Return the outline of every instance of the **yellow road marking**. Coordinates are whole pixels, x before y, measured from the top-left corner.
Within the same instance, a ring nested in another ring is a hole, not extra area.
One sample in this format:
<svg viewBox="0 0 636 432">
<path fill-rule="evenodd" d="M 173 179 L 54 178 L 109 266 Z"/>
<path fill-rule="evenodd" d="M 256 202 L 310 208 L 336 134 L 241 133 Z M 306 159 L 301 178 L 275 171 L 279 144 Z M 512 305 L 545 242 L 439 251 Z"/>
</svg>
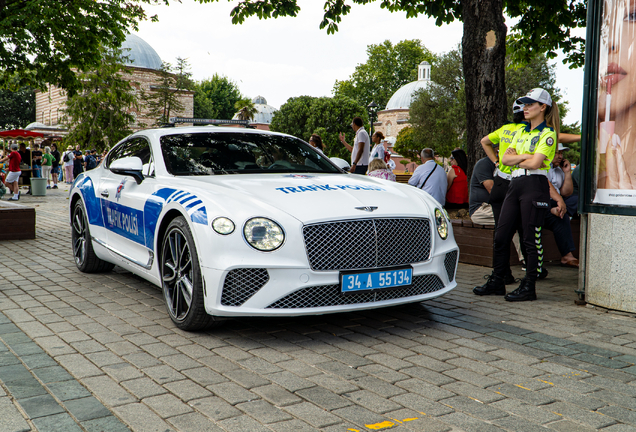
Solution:
<svg viewBox="0 0 636 432">
<path fill-rule="evenodd" d="M 554 385 L 553 383 L 539 379 L 540 382 L 542 382 L 546 383 L 550 385 Z"/>
<path fill-rule="evenodd" d="M 518 387 L 526 390 L 531 391 L 531 390 L 527 388 L 520 385 L 515 385 Z"/>
<path fill-rule="evenodd" d="M 395 424 L 389 421 L 384 421 L 384 422 L 373 424 L 368 424 L 364 426 L 368 428 L 369 429 L 374 430 L 378 430 L 388 428 L 394 426 Z"/>
<path fill-rule="evenodd" d="M 419 419 L 416 417 L 414 418 L 408 418 L 401 420 L 404 422 L 413 421 Z"/>
</svg>

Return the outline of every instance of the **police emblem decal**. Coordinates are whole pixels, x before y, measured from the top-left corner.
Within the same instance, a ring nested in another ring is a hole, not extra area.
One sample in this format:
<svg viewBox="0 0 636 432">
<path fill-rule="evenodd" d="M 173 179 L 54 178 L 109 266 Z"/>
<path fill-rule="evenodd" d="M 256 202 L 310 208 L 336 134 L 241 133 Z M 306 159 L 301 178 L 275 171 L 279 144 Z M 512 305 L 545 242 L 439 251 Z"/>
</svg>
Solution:
<svg viewBox="0 0 636 432">
<path fill-rule="evenodd" d="M 117 201 L 120 199 L 121 195 L 121 191 L 124 189 L 127 179 L 125 176 L 124 178 L 119 185 L 116 191 L 116 193 L 115 197 Z"/>
<path fill-rule="evenodd" d="M 546 142 L 548 146 L 552 146 L 554 143 L 554 139 L 550 137 L 550 138 L 547 139 Z"/>
</svg>

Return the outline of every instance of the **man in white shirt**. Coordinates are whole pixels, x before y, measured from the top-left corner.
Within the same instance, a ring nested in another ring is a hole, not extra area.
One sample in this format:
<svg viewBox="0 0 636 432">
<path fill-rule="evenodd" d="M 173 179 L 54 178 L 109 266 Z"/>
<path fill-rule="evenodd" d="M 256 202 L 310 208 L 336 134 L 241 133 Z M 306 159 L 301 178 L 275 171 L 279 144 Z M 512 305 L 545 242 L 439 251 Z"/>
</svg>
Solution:
<svg viewBox="0 0 636 432">
<path fill-rule="evenodd" d="M 366 174 L 369 162 L 370 148 L 370 141 L 369 136 L 365 129 L 364 130 L 362 119 L 359 117 L 355 117 L 352 122 L 351 126 L 356 134 L 355 137 L 353 146 L 346 143 L 344 134 L 340 132 L 339 136 L 340 140 L 345 147 L 352 153 L 351 158 L 351 167 L 350 172 L 363 175 Z"/>
<path fill-rule="evenodd" d="M 445 205 L 445 199 L 447 188 L 447 176 L 443 168 L 436 163 L 434 159 L 434 151 L 429 148 L 424 148 L 421 152 L 422 165 L 418 166 L 409 180 L 408 183 L 425 191 L 435 198 L 442 206 Z"/>
</svg>

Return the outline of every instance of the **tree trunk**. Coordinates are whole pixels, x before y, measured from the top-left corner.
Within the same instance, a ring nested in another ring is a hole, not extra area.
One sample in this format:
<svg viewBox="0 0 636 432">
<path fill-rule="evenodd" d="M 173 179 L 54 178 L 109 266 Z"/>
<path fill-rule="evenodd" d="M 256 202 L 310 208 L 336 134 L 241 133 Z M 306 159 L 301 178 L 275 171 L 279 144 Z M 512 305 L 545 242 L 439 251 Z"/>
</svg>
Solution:
<svg viewBox="0 0 636 432">
<path fill-rule="evenodd" d="M 503 14 L 503 0 L 462 0 L 464 26 L 462 44 L 463 69 L 465 80 L 467 128 L 467 140 L 468 176 L 470 178 L 475 163 L 485 155 L 479 143 L 482 137 L 502 126 L 506 121 L 508 111 L 505 87 L 505 64 L 507 27 L 505 26 Z"/>
</svg>

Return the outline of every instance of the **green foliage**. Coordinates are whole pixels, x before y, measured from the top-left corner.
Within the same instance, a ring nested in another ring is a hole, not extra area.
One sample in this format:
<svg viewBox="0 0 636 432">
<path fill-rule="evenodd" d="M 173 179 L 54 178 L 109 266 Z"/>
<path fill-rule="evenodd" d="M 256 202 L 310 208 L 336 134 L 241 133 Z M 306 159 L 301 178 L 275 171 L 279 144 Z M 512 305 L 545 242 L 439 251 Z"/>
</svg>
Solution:
<svg viewBox="0 0 636 432">
<path fill-rule="evenodd" d="M 211 78 L 195 83 L 194 90 L 194 118 L 219 119 L 228 120 L 232 118 L 235 112 L 235 104 L 242 96 L 236 84 L 227 77 L 214 74 Z"/>
<path fill-rule="evenodd" d="M 188 70 L 189 66 L 186 60 L 177 57 L 178 64 L 176 69 L 168 62 L 163 61 L 159 73 L 159 83 L 151 89 L 149 93 L 142 93 L 142 99 L 144 100 L 149 111 L 149 116 L 155 118 L 155 125 L 158 126 L 168 123 L 171 115 L 183 110 L 184 106 L 179 97 L 182 91 L 191 89 L 195 86 L 189 78 L 191 75 Z"/>
<path fill-rule="evenodd" d="M 394 147 L 394 149 L 397 153 L 405 158 L 409 158 L 411 161 L 420 162 L 419 154 L 421 150 L 420 146 L 416 145 L 414 141 L 414 129 L 411 127 L 405 127 L 398 133 Z M 409 162 L 402 161 L 405 165 Z"/>
<path fill-rule="evenodd" d="M 350 160 L 350 153 L 340 142 L 338 138 L 339 133 L 345 132 L 347 142 L 351 143 L 355 137 L 350 125 L 354 117 L 361 117 L 366 124 L 368 120 L 366 109 L 353 99 L 345 97 L 319 97 L 301 96 L 288 99 L 286 103 L 281 106 L 279 111 L 275 112 L 269 130 L 286 133 L 307 141 L 313 132 L 319 134 L 323 142 L 325 154 L 331 157 L 340 157 L 346 160 Z"/>
<path fill-rule="evenodd" d="M 357 65 L 355 71 L 348 80 L 338 81 L 334 84 L 333 92 L 334 96 L 345 96 L 355 100 L 365 107 L 374 100 L 382 110 L 385 107 L 389 99 L 399 88 L 408 83 L 417 80 L 418 65 L 423 61 L 434 62 L 434 56 L 424 46 L 419 39 L 401 41 L 394 45 L 388 40 L 378 45 L 372 44 L 367 47 L 368 58 L 366 63 Z"/>
<path fill-rule="evenodd" d="M 580 142 L 570 143 L 566 145 L 570 149 L 564 152 L 564 158 L 569 160 L 573 164 L 578 165 L 580 162 L 581 144 Z M 573 124 L 565 124 L 561 125 L 561 133 L 564 133 L 580 135 L 581 133 L 581 126 L 578 121 Z"/>
<path fill-rule="evenodd" d="M 408 153 L 413 161 L 419 161 L 419 153 L 422 148 L 430 147 L 438 154 L 448 156 L 455 147 L 465 147 L 466 120 L 465 111 L 466 103 L 461 54 L 459 48 L 444 54 L 440 55 L 435 67 L 431 72 L 432 85 L 416 94 L 410 109 L 411 122 L 413 129 L 412 147 Z"/>
<path fill-rule="evenodd" d="M 235 102 L 234 108 L 237 110 L 236 115 L 238 120 L 253 120 L 254 116 L 258 111 L 255 106 L 254 102 L 250 98 L 244 97 Z"/>
<path fill-rule="evenodd" d="M 12 129 L 23 128 L 30 123 L 35 121 L 35 92 L 33 88 L 29 86 L 22 86 L 16 90 L 6 89 L 0 89 L 0 129 Z M 14 76 L 13 80 L 19 79 Z"/>
<path fill-rule="evenodd" d="M 0 88 L 12 84 L 18 88 L 25 85 L 42 88 L 48 83 L 67 89 L 70 95 L 81 88 L 81 80 L 74 70 L 89 71 L 98 68 L 102 57 L 102 47 L 114 48 L 121 46 L 128 32 L 137 29 L 139 21 L 147 18 L 144 9 L 144 5 L 151 4 L 168 3 L 168 0 L 78 0 L 66 1 L 0 0 Z M 19 74 L 19 80 L 13 84 L 11 80 L 14 74 Z"/>
<path fill-rule="evenodd" d="M 138 109 L 138 102 L 129 81 L 122 76 L 124 73 L 131 74 L 130 70 L 121 65 L 121 50 L 103 50 L 103 56 L 98 68 L 90 72 L 77 74 L 83 83 L 83 91 L 68 98 L 62 122 L 69 128 L 69 134 L 64 142 L 74 146 L 79 144 L 81 148 L 96 148 L 99 152 L 132 133 L 130 126 L 136 118 L 128 111 L 132 109 Z"/>
</svg>

